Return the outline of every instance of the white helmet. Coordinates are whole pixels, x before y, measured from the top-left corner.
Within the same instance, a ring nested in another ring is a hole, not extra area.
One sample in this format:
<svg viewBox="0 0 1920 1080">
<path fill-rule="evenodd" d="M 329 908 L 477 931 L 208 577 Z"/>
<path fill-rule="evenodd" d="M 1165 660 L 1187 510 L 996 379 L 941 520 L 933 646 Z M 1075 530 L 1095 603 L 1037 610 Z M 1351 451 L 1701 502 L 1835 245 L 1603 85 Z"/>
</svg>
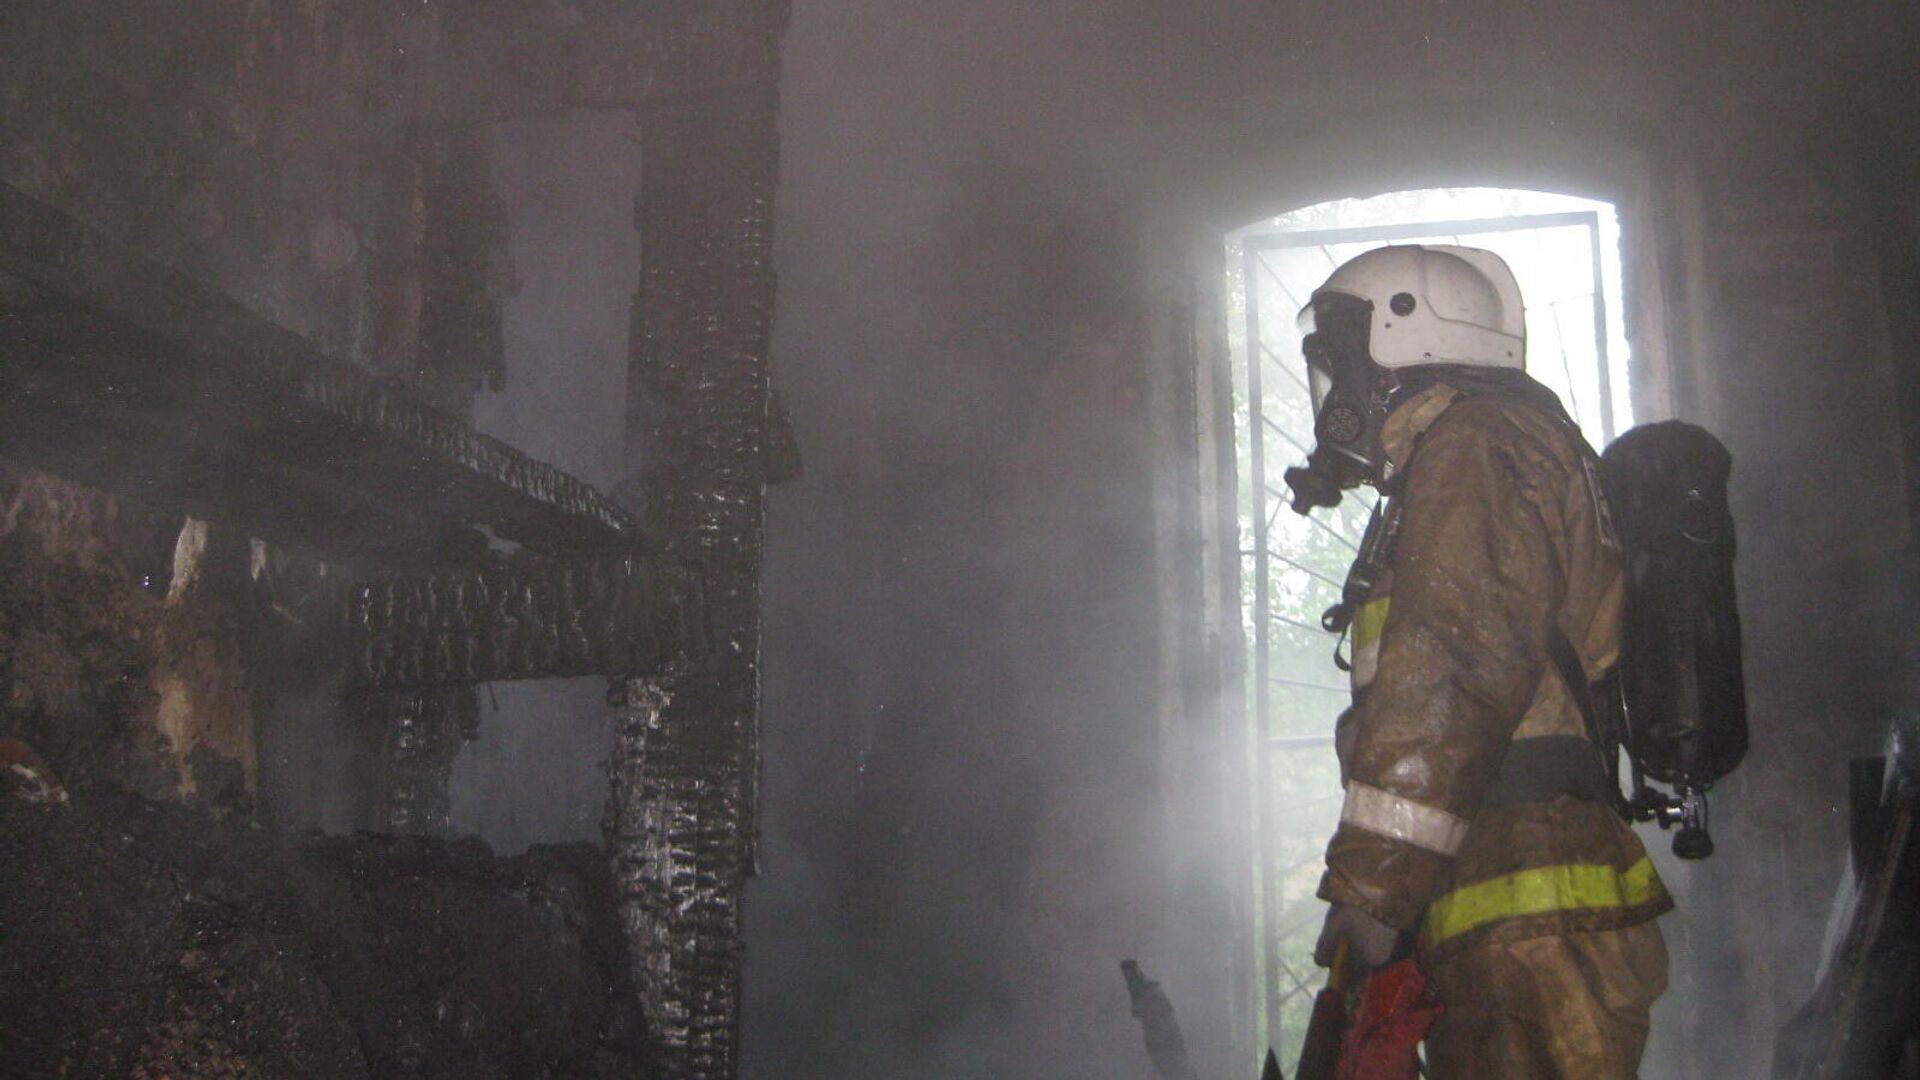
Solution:
<svg viewBox="0 0 1920 1080">
<path fill-rule="evenodd" d="M 1521 369 L 1525 367 L 1525 314 L 1517 280 L 1504 260 L 1488 250 L 1458 246 L 1399 245 L 1382 247 L 1360 254 L 1338 267 L 1313 295 L 1315 299 L 1329 293 L 1350 296 L 1372 304 L 1370 356 L 1381 367 L 1393 369 L 1425 364 L 1454 364 Z"/>
</svg>

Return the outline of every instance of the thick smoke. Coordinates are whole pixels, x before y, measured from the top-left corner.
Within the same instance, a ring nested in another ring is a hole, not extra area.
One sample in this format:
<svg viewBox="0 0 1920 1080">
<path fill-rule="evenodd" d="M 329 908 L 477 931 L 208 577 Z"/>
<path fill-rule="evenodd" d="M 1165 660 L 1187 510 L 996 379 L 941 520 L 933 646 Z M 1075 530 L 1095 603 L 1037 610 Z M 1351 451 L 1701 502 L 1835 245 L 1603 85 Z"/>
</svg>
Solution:
<svg viewBox="0 0 1920 1080">
<path fill-rule="evenodd" d="M 1115 960 L 1136 956 L 1178 1008 L 1200 1076 L 1233 1077 L 1249 1063 L 1230 971 L 1249 947 L 1218 914 L 1251 874 L 1208 777 L 1232 774 L 1219 707 L 1165 708 L 1190 671 L 1169 661 L 1156 565 L 1164 493 L 1181 483 L 1152 450 L 1200 435 L 1148 429 L 1184 360 L 1174 327 L 1183 309 L 1208 343 L 1218 269 L 1195 251 L 1270 213 L 1339 196 L 1484 183 L 1617 200 L 1636 258 L 1685 265 L 1700 227 L 1662 210 L 1667 165 L 1622 115 L 1673 125 L 1674 144 L 1692 146 L 1673 102 L 1743 101 L 1733 73 L 1788 80 L 1775 65 L 1746 64 L 1710 14 L 1671 13 L 1649 24 L 1604 6 L 1252 3 L 907 5 L 827 0 L 798 3 L 785 45 L 774 379 L 793 415 L 807 472 L 772 498 L 767 574 L 762 871 L 749 890 L 745 1075 L 757 1078 L 1151 1076 Z M 636 161 L 631 116 L 497 127 L 494 161 L 522 291 L 508 309 L 509 386 L 477 407 L 486 429 L 603 486 L 619 475 Z M 1681 960 L 1655 1042 L 1693 1047 L 1678 1075 L 1752 1075 L 1772 1025 L 1801 998 L 1832 865 L 1796 862 L 1842 830 L 1793 810 L 1765 747 L 1723 796 L 1724 853 L 1704 868 L 1663 867 L 1687 906 L 1666 924 Z M 586 685 L 505 692 L 456 770 L 456 816 L 504 846 L 579 832 L 586 809 L 539 820 L 545 792 L 592 783 L 606 719 Z M 1756 568 L 1793 566 L 1797 544 L 1769 507 L 1792 499 L 1766 465 L 1799 465 L 1764 427 L 1790 379 L 1741 397 L 1696 366 L 1714 311 L 1631 303 L 1628 316 L 1673 338 L 1672 396 L 1682 411 L 1721 426 L 1745 464 L 1735 474 Z M 1875 726 L 1866 713 L 1816 694 L 1798 656 L 1769 654 L 1756 696 L 1781 716 L 1843 715 L 1855 734 Z M 1757 609 L 1799 613 L 1828 602 L 1770 572 L 1747 595 Z M 1849 748 L 1806 746 L 1805 790 L 1831 793 L 1845 753 L 1873 742 L 1850 736 Z M 1730 940 L 1729 919 L 1782 946 L 1775 959 Z M 1187 643 L 1214 665 L 1232 664 L 1233 642 Z M 1754 639 L 1782 643 L 1798 635 L 1771 616 Z"/>
<path fill-rule="evenodd" d="M 872 4 L 801 5 L 786 43 L 774 379 L 794 410 L 807 477 L 775 494 L 769 530 L 764 874 L 749 891 L 745 1074 L 754 1077 L 1152 1076 L 1116 961 L 1136 956 L 1174 1001 L 1202 1075 L 1227 1076 L 1230 929 L 1171 903 L 1181 890 L 1227 889 L 1244 873 L 1224 836 L 1167 836 L 1170 762 L 1191 751 L 1184 734 L 1158 730 L 1152 464 L 1147 455 L 1147 327 L 1139 318 L 1138 225 L 1120 212 L 1131 177 L 1092 168 L 1104 110 L 1131 92 L 1104 67 L 1125 27 L 1081 4 L 1039 11 L 1007 3 L 889 13 Z M 1218 717 L 1189 717 L 1198 732 Z"/>
</svg>

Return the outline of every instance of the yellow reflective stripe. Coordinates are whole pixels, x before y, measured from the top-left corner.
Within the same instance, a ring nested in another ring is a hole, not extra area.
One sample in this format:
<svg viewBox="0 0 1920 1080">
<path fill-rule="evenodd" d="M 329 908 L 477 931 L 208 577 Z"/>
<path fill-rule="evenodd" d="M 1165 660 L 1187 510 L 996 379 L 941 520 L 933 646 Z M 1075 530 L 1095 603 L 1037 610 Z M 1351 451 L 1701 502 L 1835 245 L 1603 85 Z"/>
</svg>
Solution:
<svg viewBox="0 0 1920 1080">
<path fill-rule="evenodd" d="M 1360 607 L 1352 626 L 1354 646 L 1358 649 L 1378 641 L 1382 634 L 1390 606 L 1391 596 L 1384 596 L 1368 601 Z"/>
<path fill-rule="evenodd" d="M 1564 911 L 1633 908 L 1656 900 L 1665 892 L 1650 858 L 1644 857 L 1624 871 L 1605 865 L 1564 864 L 1531 869 L 1459 888 L 1430 904 L 1422 921 L 1422 938 L 1429 947 L 1493 922 L 1510 918 Z"/>
</svg>

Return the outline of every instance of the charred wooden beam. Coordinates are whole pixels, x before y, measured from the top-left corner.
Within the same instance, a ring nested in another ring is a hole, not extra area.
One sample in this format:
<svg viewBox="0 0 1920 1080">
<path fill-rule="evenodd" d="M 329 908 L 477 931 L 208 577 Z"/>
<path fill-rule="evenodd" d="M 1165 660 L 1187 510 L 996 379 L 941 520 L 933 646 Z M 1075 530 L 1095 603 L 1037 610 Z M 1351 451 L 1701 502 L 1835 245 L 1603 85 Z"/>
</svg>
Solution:
<svg viewBox="0 0 1920 1080">
<path fill-rule="evenodd" d="M 778 0 L 658 0 L 640 5 L 627 0 L 559 0 L 533 5 L 515 0 L 477 0 L 443 26 L 440 64 L 444 99 L 495 117 L 555 115 L 571 108 L 630 107 L 682 98 L 767 87 L 776 71 L 779 40 L 787 19 L 787 4 Z M 503 67 L 516 73 L 510 81 L 495 77 Z"/>
<path fill-rule="evenodd" d="M 670 682 L 671 699 L 632 723 L 644 732 L 630 768 L 615 767 L 610 839 L 633 958 L 635 982 L 650 1016 L 664 1073 L 677 1078 L 721 1080 L 736 1075 L 738 1057 L 741 901 L 754 862 L 759 740 L 760 586 L 771 410 L 767 363 L 774 287 L 771 253 L 772 203 L 777 161 L 777 77 L 770 53 L 752 53 L 722 76 L 730 89 L 656 100 L 642 115 L 644 177 L 639 205 L 642 268 L 628 389 L 629 488 L 646 493 L 645 526 L 667 553 L 700 570 L 715 651 Z M 744 2 L 710 8 L 734 10 L 756 31 L 784 20 L 784 4 Z"/>
<path fill-rule="evenodd" d="M 675 1077 L 731 1076 L 734 1008 L 740 956 L 738 903 L 740 868 L 734 856 L 744 818 L 738 777 L 714 768 L 712 754 L 685 724 L 669 720 L 670 694 L 658 680 L 632 679 L 619 684 L 621 716 L 609 768 L 612 783 L 602 827 L 610 852 L 620 914 L 632 960 L 631 977 L 665 1074 Z"/>
<path fill-rule="evenodd" d="M 0 183 L 0 452 L 107 490 L 175 503 L 200 516 L 229 521 L 262 538 L 367 556 L 392 565 L 426 565 L 484 551 L 487 537 L 474 527 L 546 552 L 576 554 L 630 549 L 638 541 L 632 517 L 587 483 L 531 458 L 420 401 L 178 272 L 118 245 L 93 228 Z"/>
<path fill-rule="evenodd" d="M 380 764 L 385 774 L 380 783 L 385 805 L 378 823 L 380 830 L 403 834 L 446 835 L 452 834 L 450 790 L 451 770 L 461 745 L 479 736 L 478 698 L 472 687 L 372 691 L 353 694 L 348 706 L 355 724 L 370 727 L 380 736 Z"/>
<path fill-rule="evenodd" d="M 657 675 L 702 661 L 711 650 L 711 635 L 699 577 L 665 560 L 642 555 L 556 560 L 522 554 L 474 566 L 419 573 L 376 574 L 357 580 L 345 605 L 345 636 L 355 653 L 360 681 L 371 687 L 437 687 L 492 681 L 590 675 Z"/>
</svg>

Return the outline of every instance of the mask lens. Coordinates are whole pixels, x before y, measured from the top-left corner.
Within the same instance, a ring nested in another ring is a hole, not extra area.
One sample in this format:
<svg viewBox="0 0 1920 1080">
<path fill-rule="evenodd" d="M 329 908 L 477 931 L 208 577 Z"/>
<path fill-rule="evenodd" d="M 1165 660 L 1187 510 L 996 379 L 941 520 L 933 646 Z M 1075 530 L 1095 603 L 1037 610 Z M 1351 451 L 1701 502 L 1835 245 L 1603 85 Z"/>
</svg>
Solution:
<svg viewBox="0 0 1920 1080">
<path fill-rule="evenodd" d="M 1321 294 L 1301 310 L 1296 322 L 1302 334 L 1302 349 L 1307 363 L 1309 391 L 1315 416 L 1320 415 L 1344 367 L 1351 367 L 1354 360 L 1364 361 L 1367 356 L 1367 340 L 1370 330 L 1371 304 L 1340 294 Z"/>
<path fill-rule="evenodd" d="M 1310 352 L 1307 370 L 1309 391 L 1314 415 L 1319 415 L 1333 386 L 1333 375 L 1321 364 L 1314 361 Z"/>
</svg>

